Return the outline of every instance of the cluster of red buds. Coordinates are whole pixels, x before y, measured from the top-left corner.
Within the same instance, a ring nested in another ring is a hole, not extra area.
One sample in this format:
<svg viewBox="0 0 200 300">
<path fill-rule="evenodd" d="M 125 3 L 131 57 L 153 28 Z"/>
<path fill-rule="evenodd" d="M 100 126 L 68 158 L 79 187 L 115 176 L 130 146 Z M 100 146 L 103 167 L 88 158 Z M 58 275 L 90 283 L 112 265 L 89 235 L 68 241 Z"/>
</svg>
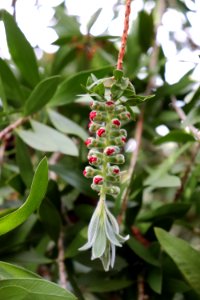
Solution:
<svg viewBox="0 0 200 300">
<path fill-rule="evenodd" d="M 103 189 L 104 194 L 109 194 L 115 196 L 120 192 L 120 188 L 118 186 L 120 182 L 120 169 L 117 164 L 123 164 L 125 160 L 123 153 L 123 148 L 126 142 L 127 133 L 126 130 L 121 128 L 122 122 L 130 119 L 130 115 L 125 106 L 121 104 L 115 99 L 109 99 L 105 94 L 99 101 L 95 100 L 90 103 L 90 106 L 92 110 L 89 115 L 90 121 L 88 127 L 92 136 L 85 141 L 85 145 L 90 149 L 88 156 L 88 160 L 91 167 L 86 167 L 83 173 L 85 177 L 94 179 L 91 188 L 99 192 Z"/>
</svg>

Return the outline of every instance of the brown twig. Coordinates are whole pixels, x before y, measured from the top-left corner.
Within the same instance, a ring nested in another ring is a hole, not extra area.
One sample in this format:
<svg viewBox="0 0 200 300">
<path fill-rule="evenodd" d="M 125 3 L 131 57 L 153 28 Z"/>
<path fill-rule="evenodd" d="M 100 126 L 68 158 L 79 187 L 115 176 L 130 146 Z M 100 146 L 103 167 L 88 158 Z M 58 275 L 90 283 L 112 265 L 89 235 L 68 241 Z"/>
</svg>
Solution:
<svg viewBox="0 0 200 300">
<path fill-rule="evenodd" d="M 182 108 L 177 105 L 177 101 L 175 97 L 173 95 L 171 98 L 172 101 L 172 105 L 177 114 L 182 121 L 185 121 L 186 120 L 186 116 L 184 110 L 183 112 Z M 187 124 L 187 126 L 195 138 L 199 141 L 200 141 L 200 131 L 194 126 L 189 124 L 188 126 Z"/>
<path fill-rule="evenodd" d="M 15 129 L 19 126 L 26 122 L 29 118 L 27 117 L 25 118 L 21 118 L 16 121 L 5 128 L 0 132 L 0 141 L 2 141 L 5 137 L 6 139 L 6 135 Z"/>
<path fill-rule="evenodd" d="M 149 298 L 149 296 L 145 294 L 144 281 L 144 280 L 143 276 L 139 275 L 138 274 L 137 284 L 138 292 L 138 296 L 137 300 L 148 300 Z"/>
<path fill-rule="evenodd" d="M 53 153 L 51 157 L 49 159 L 49 165 L 54 165 L 60 160 L 63 155 L 63 154 L 59 152 L 54 152 L 56 153 Z M 49 171 L 49 178 L 55 181 L 57 180 L 58 176 L 54 171 Z"/>
<path fill-rule="evenodd" d="M 122 70 L 123 66 L 123 60 L 125 52 L 126 45 L 128 33 L 129 25 L 129 19 L 131 8 L 131 0 L 126 0 L 125 16 L 124 23 L 124 27 L 122 36 L 121 41 L 121 45 L 118 56 L 117 67 L 118 70 Z"/>
<path fill-rule="evenodd" d="M 188 179 L 191 172 L 191 170 L 195 162 L 195 160 L 200 149 L 200 143 L 198 143 L 192 154 L 191 159 L 188 164 L 185 170 L 183 177 L 181 179 L 181 184 L 179 188 L 177 190 L 174 197 L 174 202 L 175 202 L 180 199 L 181 196 L 184 191 L 185 185 Z"/>
<path fill-rule="evenodd" d="M 57 260 L 59 273 L 60 286 L 66 289 L 67 285 L 67 274 L 64 259 L 65 261 L 64 244 L 64 233 L 62 229 L 61 228 L 60 234 L 57 245 L 58 249 L 58 256 Z"/>
</svg>

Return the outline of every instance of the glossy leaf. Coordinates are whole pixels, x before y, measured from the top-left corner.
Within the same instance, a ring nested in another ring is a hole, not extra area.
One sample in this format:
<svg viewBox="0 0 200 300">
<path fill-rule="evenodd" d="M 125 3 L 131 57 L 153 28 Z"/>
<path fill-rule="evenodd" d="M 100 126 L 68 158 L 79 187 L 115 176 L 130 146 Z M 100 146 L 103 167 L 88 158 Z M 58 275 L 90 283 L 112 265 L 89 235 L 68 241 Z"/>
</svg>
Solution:
<svg viewBox="0 0 200 300">
<path fill-rule="evenodd" d="M 74 142 L 69 138 L 63 134 L 52 128 L 41 123 L 35 121 L 31 121 L 31 124 L 33 128 L 33 132 L 32 130 L 23 130 L 21 129 L 17 130 L 17 133 L 23 141 L 31 147 L 38 150 L 42 151 L 51 152 L 60 152 L 67 155 L 78 156 L 78 150 Z"/>
<path fill-rule="evenodd" d="M 155 231 L 157 237 L 163 249 L 171 258 L 175 263 L 187 281 L 194 290 L 200 295 L 200 287 L 199 283 L 200 273 L 200 253 L 189 245 L 188 242 L 174 236 L 159 228 L 156 228 Z"/>
<path fill-rule="evenodd" d="M 7 11 L 3 10 L 2 12 L 1 10 L 1 17 L 4 23 L 5 28 L 6 32 L 6 36 L 9 49 L 11 55 L 13 60 L 16 64 L 25 80 L 29 83 L 29 85 L 33 87 L 34 86 L 38 83 L 39 79 L 38 67 L 37 64 L 35 55 L 33 50 L 31 46 L 27 40 L 22 32 L 17 25 L 14 19 Z"/>
<path fill-rule="evenodd" d="M 71 76 L 62 82 L 59 86 L 56 92 L 56 93 L 50 103 L 51 107 L 52 106 L 58 105 L 57 106 L 68 104 L 75 101 L 77 97 L 78 94 L 82 94 L 83 93 L 83 89 L 80 85 L 85 85 L 86 82 L 88 77 L 91 73 L 98 77 L 103 77 L 110 73 L 111 72 L 113 68 L 110 66 L 102 68 L 85 71 L 83 71 Z"/>
<path fill-rule="evenodd" d="M 57 129 L 62 132 L 65 133 L 79 136 L 81 138 L 85 141 L 87 139 L 88 135 L 88 133 L 80 126 L 76 123 L 72 121 L 71 120 L 55 111 L 51 110 L 48 110 L 48 113 L 51 121 L 56 128 Z"/>
<path fill-rule="evenodd" d="M 0 285 L 0 297 L 5 300 L 13 299 L 20 299 L 18 300 L 26 299 L 35 300 L 35 299 L 39 300 L 43 300 L 45 298 L 49 300 L 74 300 L 77 298 L 71 294 L 71 293 L 55 284 L 45 280 L 36 278 L 20 278 L 18 279 L 9 279 L 1 280 Z M 16 297 L 17 294 L 17 298 Z"/>
<path fill-rule="evenodd" d="M 164 136 L 156 139 L 154 142 L 154 144 L 159 145 L 164 143 L 169 142 L 183 143 L 191 141 L 195 141 L 194 137 L 190 134 L 180 130 L 173 130 Z"/>
<path fill-rule="evenodd" d="M 0 219 L 0 235 L 7 233 L 21 224 L 40 206 L 41 202 L 44 198 L 47 187 L 48 181 L 48 170 L 47 161 L 45 157 L 40 163 L 37 168 L 33 179 L 29 195 L 24 204 L 16 210 L 13 212 L 1 218 Z"/>
<path fill-rule="evenodd" d="M 40 276 L 28 270 L 18 266 L 6 262 L 0 261 L 0 280 L 20 278 L 40 278 Z"/>
<path fill-rule="evenodd" d="M 47 78 L 40 82 L 34 89 L 27 100 L 24 107 L 24 115 L 27 116 L 36 112 L 43 108 L 51 99 L 53 96 L 57 88 L 59 82 L 60 76 L 53 76 L 48 78 Z"/>
</svg>

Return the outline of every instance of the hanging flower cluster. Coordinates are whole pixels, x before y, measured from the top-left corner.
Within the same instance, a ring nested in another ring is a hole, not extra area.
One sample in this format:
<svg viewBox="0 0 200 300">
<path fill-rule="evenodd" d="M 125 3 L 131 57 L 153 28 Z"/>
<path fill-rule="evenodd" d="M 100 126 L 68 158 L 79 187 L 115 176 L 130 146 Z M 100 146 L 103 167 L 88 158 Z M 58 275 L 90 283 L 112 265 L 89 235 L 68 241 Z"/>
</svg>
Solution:
<svg viewBox="0 0 200 300">
<path fill-rule="evenodd" d="M 88 138 L 85 143 L 89 150 L 88 159 L 90 166 L 87 166 L 83 172 L 84 176 L 88 178 L 93 178 L 91 188 L 99 193 L 100 197 L 99 202 L 90 222 L 88 230 L 88 242 L 78 250 L 85 250 L 92 247 L 92 259 L 100 258 L 103 263 L 104 269 L 108 270 L 110 266 L 113 267 L 115 258 L 115 248 L 128 239 L 128 236 L 124 237 L 119 235 L 119 227 L 115 218 L 108 209 L 106 203 L 106 195 L 111 195 L 116 198 L 120 191 L 120 168 L 118 165 L 123 164 L 125 160 L 123 153 L 122 155 L 124 145 L 126 141 L 127 134 L 126 130 L 121 128 L 123 122 L 130 120 L 130 113 L 124 104 L 129 99 L 125 96 L 135 95 L 135 91 L 133 86 L 128 79 L 123 77 L 123 72 L 119 70 L 114 70 L 114 77 L 98 80 L 92 75 L 87 84 L 87 91 L 93 100 L 90 105 L 92 110 L 89 116 L 90 120 L 89 127 L 89 131 L 93 136 Z"/>
</svg>

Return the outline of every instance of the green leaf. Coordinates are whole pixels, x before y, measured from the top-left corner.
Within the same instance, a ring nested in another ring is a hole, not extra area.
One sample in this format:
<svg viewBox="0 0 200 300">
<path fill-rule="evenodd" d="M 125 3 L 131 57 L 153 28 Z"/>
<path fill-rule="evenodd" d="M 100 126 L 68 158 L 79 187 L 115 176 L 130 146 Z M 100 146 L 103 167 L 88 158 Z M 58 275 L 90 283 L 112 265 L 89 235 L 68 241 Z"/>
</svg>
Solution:
<svg viewBox="0 0 200 300">
<path fill-rule="evenodd" d="M 81 253 L 80 252 L 78 249 L 86 242 L 87 238 L 87 227 L 85 227 L 81 229 L 78 234 L 66 248 L 65 254 L 65 258 L 68 258 L 73 257 Z"/>
<path fill-rule="evenodd" d="M 1 218 L 0 219 L 0 235 L 7 233 L 21 224 L 40 206 L 41 202 L 43 199 L 47 188 L 48 180 L 48 169 L 47 160 L 45 157 L 40 163 L 37 168 L 33 179 L 29 195 L 24 204 L 16 210 L 13 212 Z"/>
<path fill-rule="evenodd" d="M 6 63 L 5 61 L 0 58 L 0 74 L 4 88 L 5 92 L 7 98 L 12 100 L 12 104 L 16 107 L 20 107 L 23 104 L 24 96 L 18 81 L 17 80 L 10 68 Z"/>
<path fill-rule="evenodd" d="M 74 75 L 73 75 L 62 82 L 59 86 L 53 98 L 50 102 L 51 107 L 52 106 L 58 106 L 68 104 L 75 101 L 77 97 L 77 95 L 82 93 L 83 91 L 81 84 L 86 86 L 86 82 L 88 78 L 91 73 L 98 77 L 103 77 L 112 72 L 113 67 L 112 66 L 108 66 L 98 69 L 96 69 L 85 71 L 80 72 Z"/>
<path fill-rule="evenodd" d="M 126 279 L 120 278 L 122 279 L 101 280 L 97 280 L 97 282 L 92 284 L 92 285 L 88 287 L 88 290 L 92 292 L 101 293 L 106 292 L 117 291 L 125 288 L 133 284 L 133 281 Z"/>
<path fill-rule="evenodd" d="M 36 85 L 36 86 L 30 95 L 25 104 L 24 109 L 24 115 L 27 116 L 34 113 L 38 111 L 42 108 L 50 101 L 54 94 L 57 88 L 59 82 L 60 76 L 54 76 L 47 78 L 42 81 Z"/>
<path fill-rule="evenodd" d="M 51 110 L 48 110 L 48 113 L 51 121 L 56 128 L 57 129 L 62 132 L 64 133 L 76 135 L 78 136 L 85 141 L 88 136 L 87 132 L 81 127 L 74 122 L 55 111 Z"/>
<path fill-rule="evenodd" d="M 23 181 L 26 185 L 29 188 L 31 185 L 32 180 L 33 176 L 33 169 L 32 164 L 30 158 L 30 154 L 27 147 L 22 140 L 18 137 L 17 136 L 16 145 L 16 156 L 17 164 L 19 167 L 21 177 Z"/>
<path fill-rule="evenodd" d="M 91 17 L 87 25 L 87 30 L 88 34 L 89 34 L 92 27 L 96 21 L 100 14 L 102 10 L 102 8 L 99 8 Z"/>
<path fill-rule="evenodd" d="M 154 210 L 151 210 L 146 212 L 140 213 L 142 214 L 138 217 L 138 221 L 151 221 L 161 219 L 165 217 L 175 218 L 179 218 L 186 214 L 190 207 L 190 204 L 184 203 L 170 203 L 163 205 Z"/>
<path fill-rule="evenodd" d="M 24 78 L 29 84 L 32 88 L 33 87 L 38 83 L 39 79 L 38 67 L 37 64 L 35 55 L 33 50 L 31 46 L 27 40 L 22 32 L 17 25 L 14 19 L 7 11 L 3 10 L 1 12 L 2 21 L 3 20 L 6 32 L 6 36 L 9 50 L 13 60 L 15 62 Z"/>
<path fill-rule="evenodd" d="M 73 141 L 69 138 L 63 134 L 52 128 L 43 124 L 32 120 L 31 123 L 33 130 L 23 130 L 21 129 L 17 130 L 17 133 L 23 141 L 31 147 L 38 150 L 42 151 L 51 152 L 59 152 L 67 155 L 78 156 L 78 151 L 77 147 Z"/>
<path fill-rule="evenodd" d="M 45 201 L 43 201 L 39 209 L 39 212 L 41 220 L 46 230 L 46 231 L 53 240 L 56 241 L 58 240 L 59 235 L 61 227 L 61 223 L 62 223 L 60 216 L 55 206 L 49 200 L 45 199 Z"/>
<path fill-rule="evenodd" d="M 145 184 L 149 185 L 154 188 L 158 188 L 175 187 L 180 187 L 181 183 L 181 181 L 179 177 L 177 176 L 166 174 L 164 174 L 160 176 L 161 177 L 157 179 L 152 181 L 150 179 L 145 181 Z"/>
<path fill-rule="evenodd" d="M 6 279 L 12 279 L 19 278 L 23 279 L 28 278 L 40 278 L 40 276 L 30 271 L 18 266 L 16 266 L 12 264 L 6 262 L 0 261 L 0 281 Z"/>
<path fill-rule="evenodd" d="M 115 79 L 116 80 L 120 80 L 123 76 L 123 71 L 121 70 L 116 69 L 113 71 L 113 75 Z"/>
<path fill-rule="evenodd" d="M 162 247 L 175 263 L 187 281 L 190 285 L 196 292 L 196 293 L 200 295 L 200 287 L 199 283 L 200 275 L 200 252 L 194 249 L 185 241 L 179 238 L 175 237 L 163 230 L 159 228 L 156 228 L 155 231 L 157 237 Z"/>
<path fill-rule="evenodd" d="M 0 75 L 0 107 L 3 106 L 3 111 L 6 112 L 7 112 L 8 109 L 7 104 L 7 100 L 4 89 L 3 83 Z"/>
<path fill-rule="evenodd" d="M 155 95 L 144 96 L 136 95 L 132 95 L 130 98 L 130 99 L 125 102 L 124 101 L 124 105 L 133 106 L 141 104 L 146 101 L 155 97 Z"/>
<path fill-rule="evenodd" d="M 154 268 L 150 269 L 148 276 L 147 281 L 152 290 L 159 294 L 161 294 L 162 286 L 162 272 L 160 268 Z"/>
<path fill-rule="evenodd" d="M 147 52 L 147 51 L 152 44 L 153 43 L 154 33 L 154 29 L 153 18 L 152 14 L 149 14 L 143 10 L 139 13 L 139 32 L 138 30 L 139 43 L 143 51 L 143 52 Z"/>
<path fill-rule="evenodd" d="M 155 266 L 159 266 L 160 264 L 156 257 L 154 257 L 152 253 L 151 254 L 150 249 L 147 248 L 137 241 L 135 238 L 131 237 L 127 242 L 128 246 L 141 258 L 146 262 L 150 264 Z"/>
<path fill-rule="evenodd" d="M 11 263 L 14 263 L 22 265 L 26 265 L 35 264 L 35 265 L 42 264 L 47 264 L 52 262 L 52 260 L 39 253 L 36 250 L 32 249 L 28 250 L 30 251 L 22 251 L 18 253 L 13 254 L 9 254 L 4 257 L 3 256 L 4 261 Z"/>
<path fill-rule="evenodd" d="M 38 300 L 42 300 L 46 299 L 51 300 L 74 300 L 77 298 L 76 297 L 66 290 L 62 288 L 55 284 L 45 280 L 36 278 L 21 278 L 17 279 L 9 279 L 1 280 L 0 283 L 0 295 L 1 299 L 8 300 L 13 299 L 22 300 L 26 299 L 33 300 L 37 299 Z M 17 294 L 17 299 L 16 297 Z"/>
<path fill-rule="evenodd" d="M 173 130 L 164 136 L 156 139 L 154 142 L 155 145 L 159 145 L 168 142 L 174 142 L 178 143 L 181 142 L 183 143 L 191 141 L 195 141 L 194 137 L 192 135 L 181 130 Z"/>
</svg>

